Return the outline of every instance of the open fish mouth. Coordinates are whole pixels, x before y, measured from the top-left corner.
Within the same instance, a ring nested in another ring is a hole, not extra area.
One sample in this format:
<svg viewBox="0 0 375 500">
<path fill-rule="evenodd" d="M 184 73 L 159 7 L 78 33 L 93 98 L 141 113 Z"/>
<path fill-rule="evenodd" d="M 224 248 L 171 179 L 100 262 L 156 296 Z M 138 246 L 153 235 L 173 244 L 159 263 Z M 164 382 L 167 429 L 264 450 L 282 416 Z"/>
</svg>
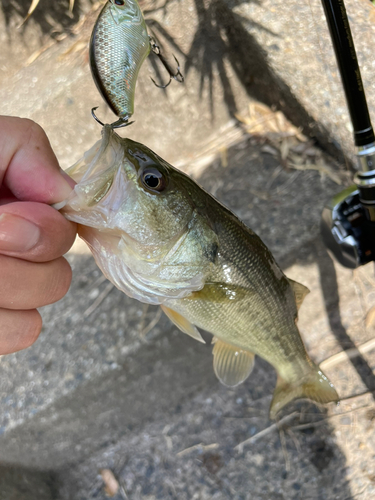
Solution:
<svg viewBox="0 0 375 500">
<path fill-rule="evenodd" d="M 152 164 L 154 160 L 141 152 L 133 141 L 119 137 L 109 125 L 103 127 L 102 140 L 97 142 L 79 161 L 66 171 L 77 183 L 72 193 L 63 203 L 55 205 L 67 219 L 79 224 L 78 234 L 88 245 L 97 263 L 104 275 L 126 294 L 143 302 L 151 304 L 161 304 L 170 299 L 183 298 L 203 287 L 205 274 L 202 270 L 202 266 L 189 261 L 184 255 L 184 244 L 189 235 L 189 224 L 193 224 L 196 217 L 193 212 L 190 218 L 184 222 L 177 232 L 162 241 L 153 242 L 147 227 L 142 227 L 142 213 L 138 218 L 133 216 L 137 211 L 137 199 L 141 196 L 146 196 L 146 201 L 152 201 L 152 195 L 143 192 L 139 187 L 139 166 L 138 162 L 142 161 L 145 165 Z M 138 225 L 138 232 L 134 231 L 134 225 Z"/>
</svg>

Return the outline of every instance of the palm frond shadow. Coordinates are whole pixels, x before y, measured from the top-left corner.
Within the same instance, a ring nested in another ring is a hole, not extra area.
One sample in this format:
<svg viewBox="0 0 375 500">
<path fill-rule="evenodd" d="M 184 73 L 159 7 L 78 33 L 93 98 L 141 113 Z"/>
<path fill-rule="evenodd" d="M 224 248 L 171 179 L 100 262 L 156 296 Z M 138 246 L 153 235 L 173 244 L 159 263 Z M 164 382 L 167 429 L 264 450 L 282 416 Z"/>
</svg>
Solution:
<svg viewBox="0 0 375 500">
<path fill-rule="evenodd" d="M 177 0 L 151 0 L 151 4 L 145 7 L 146 22 L 161 44 L 165 56 L 174 64 L 173 54 L 184 66 L 181 71 L 186 77 L 193 68 L 199 73 L 199 94 L 204 99 L 204 90 L 208 87 L 208 96 L 212 119 L 215 112 L 215 84 L 221 86 L 229 116 L 235 117 L 237 112 L 236 92 L 229 74 L 230 67 L 246 91 L 251 98 L 282 110 L 285 115 L 295 126 L 300 127 L 306 136 L 314 136 L 327 151 L 342 160 L 343 156 L 332 142 L 329 132 L 311 116 L 291 91 L 288 85 L 268 64 L 266 52 L 251 33 L 252 29 L 265 31 L 271 34 L 277 39 L 277 35 L 268 28 L 233 11 L 233 7 L 246 3 L 260 4 L 259 0 L 232 0 L 230 7 L 227 0 L 194 0 L 197 22 L 189 50 L 182 49 L 175 36 L 163 26 L 163 22 L 155 19 L 153 14 L 160 11 L 167 15 L 168 7 Z M 61 34 L 72 32 L 77 23 L 82 12 L 87 11 L 95 0 L 75 0 L 73 13 L 69 13 L 69 0 L 41 0 L 30 18 L 19 30 L 25 39 L 31 22 L 38 26 L 41 34 L 58 40 Z M 26 16 L 32 0 L 0 0 L 0 8 L 3 13 L 8 34 L 14 29 L 15 19 L 20 23 Z M 166 81 L 156 58 L 150 58 L 149 62 L 155 70 L 159 82 Z"/>
<path fill-rule="evenodd" d="M 316 137 L 324 148 L 336 157 L 341 156 L 336 147 L 332 145 L 328 131 L 313 119 L 291 91 L 287 83 L 281 79 L 269 65 L 267 59 L 267 54 L 251 33 L 251 29 L 262 30 L 272 35 L 277 39 L 278 35 L 268 28 L 252 20 L 234 12 L 228 6 L 226 0 L 194 0 L 198 20 L 193 39 L 185 59 L 185 66 L 183 72 L 187 82 L 189 73 L 194 68 L 200 75 L 199 92 L 202 99 L 207 85 L 212 119 L 215 111 L 215 102 L 214 81 L 218 79 L 223 91 L 225 103 L 230 116 L 235 117 L 238 111 L 236 101 L 234 88 L 228 73 L 228 67 L 230 66 L 250 97 L 266 104 L 282 110 L 285 115 L 295 126 L 300 127 L 306 135 Z M 184 55 L 183 51 L 175 40 L 158 21 L 149 18 L 151 13 L 161 9 L 166 9 L 173 0 L 167 0 L 162 6 L 147 11 L 147 24 L 159 35 L 165 40 L 167 46 L 180 54 Z M 235 0 L 234 4 L 249 3 Z M 249 0 L 259 5 L 258 0 Z"/>
<path fill-rule="evenodd" d="M 53 39 L 57 38 L 60 34 L 68 31 L 76 25 L 84 8 L 93 4 L 95 0 L 75 0 L 73 11 L 69 12 L 69 0 L 55 0 L 52 2 L 48 0 L 40 0 L 36 8 L 28 20 L 20 28 L 20 32 L 24 35 L 30 23 L 38 26 L 42 35 L 47 35 Z M 0 9 L 3 13 L 6 27 L 8 34 L 10 29 L 13 29 L 15 19 L 19 26 L 27 16 L 31 4 L 31 0 L 0 0 Z"/>
<path fill-rule="evenodd" d="M 155 35 L 158 40 L 161 38 L 165 40 L 171 48 L 175 49 L 178 53 L 186 57 L 186 55 L 181 48 L 177 43 L 172 35 L 163 27 L 161 23 L 154 19 L 146 17 L 146 23 L 149 30 L 153 35 Z"/>
</svg>

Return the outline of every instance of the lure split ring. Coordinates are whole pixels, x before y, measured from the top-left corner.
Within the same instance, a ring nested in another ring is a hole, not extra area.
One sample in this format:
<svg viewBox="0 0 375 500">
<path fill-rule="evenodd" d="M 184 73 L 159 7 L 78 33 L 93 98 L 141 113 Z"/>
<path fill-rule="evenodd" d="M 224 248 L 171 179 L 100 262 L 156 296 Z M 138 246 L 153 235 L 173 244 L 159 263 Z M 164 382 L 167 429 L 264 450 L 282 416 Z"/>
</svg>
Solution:
<svg viewBox="0 0 375 500">
<path fill-rule="evenodd" d="M 121 128 L 125 127 L 134 123 L 134 121 L 127 121 L 130 119 L 128 117 L 124 118 L 121 118 L 109 125 L 113 129 Z M 98 107 L 99 106 L 92 108 L 91 113 L 96 122 L 103 126 L 105 126 L 105 124 L 96 116 L 95 111 Z"/>
</svg>

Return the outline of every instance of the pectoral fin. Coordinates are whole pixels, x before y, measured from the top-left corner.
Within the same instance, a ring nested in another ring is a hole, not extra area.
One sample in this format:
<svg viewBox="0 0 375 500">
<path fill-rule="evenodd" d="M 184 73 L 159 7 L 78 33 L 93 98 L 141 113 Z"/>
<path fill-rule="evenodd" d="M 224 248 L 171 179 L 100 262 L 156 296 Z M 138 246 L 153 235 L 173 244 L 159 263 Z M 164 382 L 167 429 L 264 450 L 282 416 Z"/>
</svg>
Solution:
<svg viewBox="0 0 375 500">
<path fill-rule="evenodd" d="M 242 300 L 250 296 L 250 290 L 246 288 L 239 285 L 217 282 L 212 283 L 206 283 L 202 289 L 198 291 L 193 292 L 186 298 L 190 300 L 201 300 L 209 302 L 222 303 L 226 303 L 231 300 Z"/>
<path fill-rule="evenodd" d="M 184 317 L 175 311 L 169 308 L 162 304 L 160 307 L 170 320 L 183 332 L 202 343 L 206 343 L 200 334 L 197 328 Z"/>
<path fill-rule="evenodd" d="M 295 281 L 288 278 L 288 280 L 294 292 L 297 309 L 298 310 L 307 294 L 311 291 L 305 286 Z"/>
<path fill-rule="evenodd" d="M 254 354 L 227 343 L 219 339 L 215 339 L 213 351 L 213 364 L 215 373 L 221 383 L 227 386 L 232 387 L 236 386 L 245 381 L 252 371 L 254 364 Z"/>
<path fill-rule="evenodd" d="M 332 384 L 319 368 L 315 364 L 312 368 L 311 373 L 302 379 L 300 383 L 292 384 L 286 382 L 283 378 L 278 375 L 276 387 L 270 409 L 270 418 L 274 419 L 277 413 L 290 402 L 295 399 L 306 398 L 319 403 L 337 402 L 339 399 L 337 392 Z"/>
</svg>

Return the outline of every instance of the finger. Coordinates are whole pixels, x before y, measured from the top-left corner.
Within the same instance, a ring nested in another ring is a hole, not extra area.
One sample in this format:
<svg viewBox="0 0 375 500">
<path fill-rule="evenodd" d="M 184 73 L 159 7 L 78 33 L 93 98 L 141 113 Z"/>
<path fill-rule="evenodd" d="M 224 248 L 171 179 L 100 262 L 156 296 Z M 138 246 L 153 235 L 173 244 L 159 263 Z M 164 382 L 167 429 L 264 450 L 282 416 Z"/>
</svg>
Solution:
<svg viewBox="0 0 375 500">
<path fill-rule="evenodd" d="M 72 245 L 74 241 L 76 233 L 76 224 L 69 222 L 57 211 L 51 207 L 42 203 L 28 202 L 16 202 L 0 206 L 0 253 L 35 262 L 45 262 L 53 260 L 67 252 Z"/>
<path fill-rule="evenodd" d="M 46 263 L 33 263 L 11 257 L 0 255 L 0 307 L 10 309 L 32 309 L 56 302 L 62 298 L 67 292 L 70 286 L 72 273 L 68 262 L 62 257 Z"/>
<path fill-rule="evenodd" d="M 6 186 L 2 185 L 2 187 L 0 184 L 0 205 L 6 204 L 9 203 L 16 201 L 18 201 L 17 199 Z"/>
<path fill-rule="evenodd" d="M 55 156 L 45 133 L 41 127 L 31 120 L 12 117 L 0 117 L 0 149 L 1 153 L 0 166 L 0 185 L 4 183 L 18 199 L 36 201 L 51 204 L 64 200 L 71 191 L 73 181 L 67 181 L 67 176 L 62 174 Z"/>
<path fill-rule="evenodd" d="M 26 348 L 33 344 L 39 336 L 42 326 L 42 320 L 40 314 L 35 310 L 31 310 L 27 311 L 23 310 L 14 311 L 5 309 L 0 309 L 0 355 L 12 353 Z"/>
</svg>

